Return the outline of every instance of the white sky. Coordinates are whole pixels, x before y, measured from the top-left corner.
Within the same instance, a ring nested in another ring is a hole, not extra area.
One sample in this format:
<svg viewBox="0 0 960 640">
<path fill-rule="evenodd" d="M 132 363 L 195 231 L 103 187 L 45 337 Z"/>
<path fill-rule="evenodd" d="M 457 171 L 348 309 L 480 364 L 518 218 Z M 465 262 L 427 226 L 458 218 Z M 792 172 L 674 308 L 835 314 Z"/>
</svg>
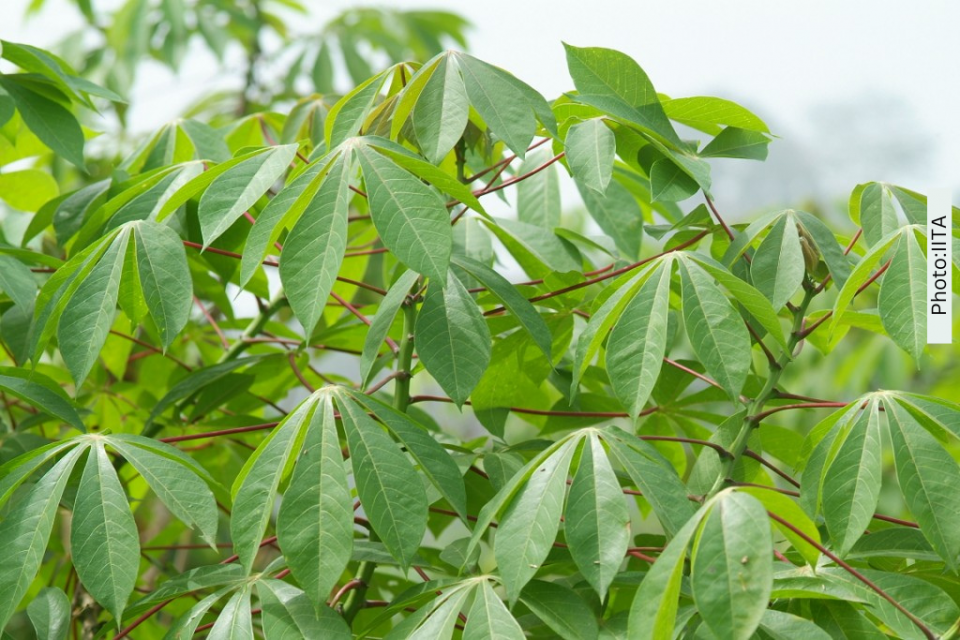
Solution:
<svg viewBox="0 0 960 640">
<path fill-rule="evenodd" d="M 643 66 L 659 91 L 675 96 L 718 95 L 740 102 L 760 115 L 782 139 L 773 142 L 767 167 L 736 161 L 728 197 L 755 207 L 771 200 L 817 195 L 844 196 L 857 182 L 878 179 L 925 190 L 936 185 L 960 189 L 960 129 L 956 121 L 960 99 L 957 65 L 960 60 L 960 2 L 929 0 L 907 3 L 901 0 L 774 2 L 767 0 L 706 1 L 688 0 L 618 2 L 613 0 L 509 0 L 461 1 L 399 0 L 390 6 L 457 10 L 476 26 L 470 36 L 474 55 L 514 72 L 550 99 L 570 88 L 561 40 L 580 46 L 605 46 L 627 52 Z M 204 58 L 176 78 L 157 65 L 145 66 L 136 84 L 132 121 L 134 130 L 149 130 L 177 116 L 177 110 L 222 78 Z M 41 14 L 23 22 L 23 9 L 30 0 L 3 0 L 0 37 L 45 46 L 77 25 L 79 18 L 67 0 L 49 0 Z M 358 4 L 350 0 L 302 0 L 316 9 L 308 21 L 297 17 L 295 32 L 306 34 L 343 9 Z M 910 161 L 898 156 L 898 144 L 915 140 Z M 715 177 L 717 201 L 724 202 L 724 167 Z M 767 195 L 750 198 L 751 185 L 762 183 Z M 770 181 L 791 185 L 770 192 Z M 95 0 L 95 5 L 115 4 L 114 0 Z"/>
</svg>

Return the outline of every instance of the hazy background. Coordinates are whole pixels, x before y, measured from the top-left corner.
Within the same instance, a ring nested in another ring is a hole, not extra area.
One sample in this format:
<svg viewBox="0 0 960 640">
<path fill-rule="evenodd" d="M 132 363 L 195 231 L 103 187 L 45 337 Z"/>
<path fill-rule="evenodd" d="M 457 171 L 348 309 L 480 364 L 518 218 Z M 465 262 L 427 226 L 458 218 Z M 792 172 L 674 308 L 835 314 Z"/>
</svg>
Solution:
<svg viewBox="0 0 960 640">
<path fill-rule="evenodd" d="M 519 0 L 454 1 L 402 0 L 388 4 L 400 8 L 435 8 L 456 11 L 474 23 L 469 38 L 476 56 L 504 67 L 551 98 L 573 87 L 566 70 L 561 40 L 580 46 L 603 46 L 622 50 L 638 60 L 660 91 L 672 96 L 715 95 L 738 101 L 760 115 L 780 138 L 770 145 L 770 158 L 764 163 L 729 160 L 712 161 L 716 201 L 732 220 L 744 219 L 754 210 L 786 205 L 816 205 L 839 217 L 850 190 L 859 182 L 879 179 L 924 191 L 933 186 L 947 186 L 960 193 L 960 84 L 958 80 L 960 4 L 950 1 L 900 2 L 889 0 L 862 2 L 809 1 L 802 4 L 764 0 L 643 2 Z M 196 42 L 187 59 L 195 62 L 177 77 L 156 62 L 143 63 L 132 97 L 131 131 L 150 131 L 181 113 L 195 98 L 212 88 L 240 84 L 244 61 L 239 49 L 227 58 L 231 73 L 218 72 L 216 62 L 204 47 Z M 48 0 L 40 14 L 23 19 L 28 0 L 2 0 L 0 37 L 47 47 L 83 23 L 75 8 L 64 0 Z M 304 1 L 312 15 L 290 19 L 296 33 L 307 36 L 344 9 L 365 4 L 349 0 Z M 117 4 L 100 0 L 97 8 Z"/>
</svg>

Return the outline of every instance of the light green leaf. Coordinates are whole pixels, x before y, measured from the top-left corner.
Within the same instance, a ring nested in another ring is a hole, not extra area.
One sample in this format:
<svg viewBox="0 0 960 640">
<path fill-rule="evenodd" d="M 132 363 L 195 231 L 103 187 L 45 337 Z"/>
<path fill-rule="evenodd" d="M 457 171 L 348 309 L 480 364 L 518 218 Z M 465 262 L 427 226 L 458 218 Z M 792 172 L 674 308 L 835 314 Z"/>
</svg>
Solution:
<svg viewBox="0 0 960 640">
<path fill-rule="evenodd" d="M 330 169 L 315 196 L 306 207 L 285 241 L 281 255 L 279 274 L 292 309 L 304 328 L 305 338 L 309 338 L 322 314 L 342 263 L 347 241 L 349 202 L 350 198 L 349 185 L 352 161 L 342 154 Z"/>
<path fill-rule="evenodd" d="M 475 588 L 475 598 L 470 610 L 464 630 L 463 640 L 522 640 L 526 637 L 522 629 L 513 616 L 493 590 L 489 581 L 483 580 L 479 586 Z"/>
<path fill-rule="evenodd" d="M 463 78 L 466 90 L 471 103 L 492 132 L 510 148 L 518 157 L 523 158 L 528 147 L 536 131 L 536 120 L 527 94 L 516 85 L 505 71 L 465 54 L 457 54 L 457 59 Z"/>
<path fill-rule="evenodd" d="M 73 164 L 83 171 L 85 162 L 83 157 L 84 135 L 80 125 L 75 116 L 60 104 L 36 92 L 9 76 L 0 75 L 0 85 L 16 102 L 18 112 L 26 125 L 47 147 Z"/>
<path fill-rule="evenodd" d="M 792 212 L 812 238 L 829 270 L 833 280 L 837 285 L 843 287 L 850 275 L 850 263 L 848 258 L 844 253 L 833 232 L 821 221 L 810 213 L 798 210 Z"/>
<path fill-rule="evenodd" d="M 140 221 L 135 227 L 137 270 L 147 307 L 159 331 L 163 347 L 167 349 L 186 324 L 192 304 L 192 281 L 183 244 L 178 234 L 168 226 L 148 221 Z"/>
<path fill-rule="evenodd" d="M 466 90 L 454 56 L 444 56 L 440 60 L 435 70 L 430 76 L 419 97 L 413 110 L 412 119 L 418 143 L 425 157 L 434 164 L 439 164 L 460 138 L 466 128 L 469 112 L 469 107 Z"/>
<path fill-rule="evenodd" d="M 31 311 L 37 294 L 37 283 L 32 273 L 28 267 L 14 257 L 0 254 L 0 292 L 4 293 L 25 311 Z"/>
<path fill-rule="evenodd" d="M 704 622 L 718 638 L 746 639 L 752 636 L 766 610 L 772 587 L 772 539 L 766 509 L 754 498 L 745 493 L 731 492 L 724 494 L 710 510 L 695 540 L 692 555 L 692 574 L 691 583 L 695 602 Z"/>
<path fill-rule="evenodd" d="M 255 155 L 232 167 L 216 178 L 202 195 L 199 203 L 198 214 L 204 244 L 208 246 L 228 229 L 245 212 L 252 207 L 285 172 L 297 153 L 297 144 L 274 147 L 265 152 Z"/>
<path fill-rule="evenodd" d="M 659 376 L 666 348 L 672 262 L 667 260 L 657 265 L 656 270 L 625 307 L 619 320 L 610 333 L 606 354 L 607 369 L 615 394 L 634 418 L 642 411 Z"/>
<path fill-rule="evenodd" d="M 252 625 L 251 600 L 250 586 L 245 586 L 231 597 L 223 608 L 208 636 L 208 640 L 254 640 L 254 634 Z"/>
<path fill-rule="evenodd" d="M 325 601 L 351 558 L 353 537 L 353 513 L 349 487 L 334 416 L 332 397 L 328 393 L 319 399 L 319 406 L 313 415 L 303 446 L 303 451 L 281 505 L 277 522 L 278 541 L 293 575 L 298 583 L 315 602 Z"/>
<path fill-rule="evenodd" d="M 883 277 L 878 300 L 879 315 L 884 328 L 897 345 L 909 353 L 918 363 L 927 341 L 927 268 L 926 259 L 912 230 L 901 234 L 894 249 L 892 262 Z"/>
<path fill-rule="evenodd" d="M 308 426 L 315 417 L 316 397 L 311 396 L 283 420 L 260 445 L 254 453 L 248 458 L 234 484 L 234 503 L 230 523 L 231 536 L 234 544 L 234 550 L 245 569 L 250 571 L 264 533 L 273 511 L 278 487 L 302 446 Z"/>
<path fill-rule="evenodd" d="M 0 198 L 13 208 L 21 211 L 34 212 L 49 200 L 56 198 L 59 193 L 59 188 L 55 179 L 48 173 L 34 169 L 26 169 L 0 174 Z"/>
<path fill-rule="evenodd" d="M 846 554 L 867 527 L 875 512 L 878 503 L 882 477 L 880 423 L 878 403 L 874 402 L 862 414 L 860 418 L 853 422 L 847 433 L 838 437 L 832 448 L 832 458 L 824 472 L 821 488 L 822 511 L 832 545 L 841 556 Z"/>
<path fill-rule="evenodd" d="M 330 110 L 326 117 L 324 124 L 324 132 L 327 149 L 334 149 L 347 139 L 357 134 L 373 107 L 388 74 L 384 72 L 369 78 L 370 73 L 363 76 L 368 78 L 337 102 Z"/>
<path fill-rule="evenodd" d="M 596 118 L 575 124 L 568 130 L 564 145 L 567 161 L 574 176 L 578 181 L 593 190 L 602 194 L 606 189 L 612 176 L 615 151 L 615 136 L 602 119 Z"/>
<path fill-rule="evenodd" d="M 560 225 L 561 208 L 559 177 L 555 163 L 517 183 L 517 219 L 521 222 L 550 230 Z M 542 148 L 536 150 L 526 157 L 518 169 L 518 174 L 523 175 L 543 165 L 552 157 L 549 149 Z"/>
<path fill-rule="evenodd" d="M 596 617 L 590 608 L 577 593 L 560 583 L 537 580 L 531 580 L 521 593 L 520 600 L 541 620 L 559 636 L 567 640 L 595 640 L 599 633 Z"/>
<path fill-rule="evenodd" d="M 805 272 L 805 265 L 799 236 L 795 222 L 790 214 L 782 217 L 774 224 L 769 233 L 760 244 L 752 259 L 750 271 L 754 286 L 770 300 L 774 309 L 779 310 L 785 305 L 801 286 Z"/>
<path fill-rule="evenodd" d="M 568 471 L 575 449 L 575 442 L 571 442 L 544 461 L 530 477 L 517 496 L 507 509 L 497 528 L 494 549 L 497 562 L 510 602 L 515 603 L 522 589 L 538 571 L 549 553 L 558 531 L 563 508 Z"/>
<path fill-rule="evenodd" d="M 602 195 L 577 182 L 578 189 L 587 211 L 600 227 L 614 242 L 617 248 L 629 259 L 634 259 L 639 256 L 643 231 L 643 214 L 636 200 L 626 187 L 615 180 L 607 185 L 605 193 Z"/>
<path fill-rule="evenodd" d="M 407 270 L 391 286 L 382 300 L 366 334 L 360 361 L 361 378 L 365 387 L 368 383 L 380 348 L 387 336 L 395 318 L 412 287 L 419 277 L 416 272 Z"/>
<path fill-rule="evenodd" d="M 741 487 L 737 490 L 752 496 L 762 503 L 766 510 L 777 515 L 790 523 L 794 528 L 799 530 L 808 538 L 819 544 L 821 540 L 820 533 L 812 519 L 789 497 L 770 488 L 750 487 Z M 811 544 L 792 529 L 781 524 L 776 521 L 772 521 L 779 531 L 814 569 L 821 555 L 819 549 Z"/>
<path fill-rule="evenodd" d="M 531 278 L 543 278 L 554 272 L 580 271 L 581 262 L 576 251 L 569 243 L 565 243 L 555 234 L 535 225 L 505 218 L 483 219 L 484 224 L 492 231 Z"/>
<path fill-rule="evenodd" d="M 462 406 L 485 372 L 491 357 L 491 337 L 484 318 L 472 297 L 451 271 L 446 278 L 446 288 L 441 288 L 442 281 L 434 281 L 428 289 L 424 302 L 418 314 L 414 332 L 418 355 L 425 368 L 458 406 Z"/>
<path fill-rule="evenodd" d="M 759 160 L 766 160 L 770 138 L 765 134 L 729 126 L 724 129 L 699 152 L 700 157 L 720 157 Z"/>
<path fill-rule="evenodd" d="M 880 261 L 890 247 L 908 227 L 895 231 L 876 243 L 865 253 L 852 271 L 839 292 L 834 303 L 832 320 L 830 326 L 831 332 L 835 330 L 847 308 L 857 294 L 858 289 L 866 282 L 874 268 Z"/>
<path fill-rule="evenodd" d="M 571 485 L 565 520 L 565 536 L 575 563 L 584 577 L 597 592 L 602 601 L 606 598 L 608 588 L 615 578 L 623 562 L 631 537 L 631 520 L 621 488 L 601 443 L 597 435 L 591 435 L 584 444 L 578 468 Z"/>
<path fill-rule="evenodd" d="M 38 640 L 66 640 L 70 629 L 72 607 L 69 599 L 62 589 L 54 587 L 46 587 L 40 591 L 27 607 L 27 612 L 36 631 Z"/>
<path fill-rule="evenodd" d="M 189 467 L 178 461 L 179 452 L 175 450 L 168 457 L 137 445 L 138 436 L 121 436 L 109 435 L 105 437 L 107 444 L 123 456 L 140 474 L 150 487 L 173 514 L 192 529 L 196 529 L 208 544 L 215 545 L 218 525 L 218 511 L 213 493 L 201 478 Z M 160 442 L 153 442 L 152 447 L 174 449 L 170 445 Z"/>
<path fill-rule="evenodd" d="M 860 201 L 859 220 L 853 220 L 862 226 L 864 239 L 867 246 L 871 247 L 888 235 L 896 230 L 900 225 L 890 192 L 882 183 L 873 182 L 867 185 L 861 193 Z"/>
<path fill-rule="evenodd" d="M 0 554 L 0 629 L 5 626 L 23 598 L 40 568 L 53 525 L 59 503 L 74 466 L 84 448 L 77 448 L 63 456 L 8 513 L 0 525 L 0 544 L 3 544 L 4 553 Z"/>
<path fill-rule="evenodd" d="M 264 635 L 267 640 L 298 640 L 302 638 L 321 638 L 333 640 L 349 640 L 352 636 L 342 617 L 324 604 L 317 607 L 308 595 L 290 584 L 278 580 L 265 579 L 258 581 L 258 594 L 260 598 L 262 609 Z"/>
<path fill-rule="evenodd" d="M 448 213 L 438 193 L 376 151 L 358 146 L 357 152 L 364 176 L 373 222 L 385 244 L 401 262 L 411 269 L 440 282 L 444 282 L 452 248 L 452 235 Z"/>
<path fill-rule="evenodd" d="M 951 569 L 955 570 L 960 546 L 960 470 L 955 460 L 934 437 L 921 427 L 900 403 L 893 401 L 884 401 L 890 431 L 898 480 L 905 501 L 911 513 L 917 520 L 923 534 Z"/>
<path fill-rule="evenodd" d="M 196 604 L 186 613 L 175 621 L 166 634 L 163 640 L 184 640 L 187 638 L 192 638 L 201 620 L 215 604 L 232 590 L 231 587 L 226 589 L 222 589 L 202 599 Z"/>
<path fill-rule="evenodd" d="M 81 431 L 85 430 L 76 405 L 56 382 L 38 371 L 32 371 L 11 367 L 0 367 L 0 389 L 26 402 L 39 410 L 54 416 L 60 419 Z"/>
<path fill-rule="evenodd" d="M 404 567 L 408 567 L 419 549 L 427 524 L 427 498 L 421 479 L 397 445 L 353 400 L 346 396 L 339 396 L 337 400 L 347 437 L 357 490 L 362 507 L 372 526 L 394 558 Z"/>
<path fill-rule="evenodd" d="M 58 327 L 58 340 L 61 353 L 78 389 L 96 361 L 114 320 L 123 264 L 130 235 L 129 230 L 123 230 L 113 241 L 101 259 L 80 284 L 65 306 Z"/>
<path fill-rule="evenodd" d="M 551 361 L 551 349 L 552 337 L 549 329 L 543 319 L 533 306 L 513 285 L 497 272 L 474 259 L 464 256 L 454 255 L 451 261 L 466 271 L 501 300 L 505 308 L 513 314 L 543 353 L 547 359 Z"/>
<path fill-rule="evenodd" d="M 683 315 L 687 333 L 694 351 L 703 364 L 708 374 L 735 400 L 740 395 L 751 365 L 751 348 L 749 335 L 740 316 L 702 268 L 683 259 L 680 263 L 683 304 Z"/>
<path fill-rule="evenodd" d="M 119 621 L 137 580 L 140 549 L 138 528 L 127 502 L 127 497 L 101 440 L 97 439 L 89 448 L 89 455 L 80 481 L 74 506 L 70 540 L 71 554 L 78 576 L 91 595 Z"/>
<path fill-rule="evenodd" d="M 713 135 L 720 133 L 720 125 L 765 133 L 769 133 L 767 126 L 760 118 L 742 106 L 731 101 L 715 97 L 697 96 L 685 98 L 661 100 L 661 103 L 668 117 L 673 120 Z"/>
<path fill-rule="evenodd" d="M 764 611 L 758 627 L 775 640 L 795 640 L 799 638 L 806 640 L 832 640 L 832 636 L 813 622 L 804 618 L 777 610 L 771 609 Z"/>
</svg>

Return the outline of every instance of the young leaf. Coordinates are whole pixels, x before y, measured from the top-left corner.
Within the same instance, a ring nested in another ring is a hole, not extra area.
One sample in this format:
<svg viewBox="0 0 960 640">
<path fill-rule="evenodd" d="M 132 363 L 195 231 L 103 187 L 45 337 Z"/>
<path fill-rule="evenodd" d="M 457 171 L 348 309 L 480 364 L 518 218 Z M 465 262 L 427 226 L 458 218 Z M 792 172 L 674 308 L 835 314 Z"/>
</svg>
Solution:
<svg viewBox="0 0 960 640">
<path fill-rule="evenodd" d="M 694 351 L 700 359 L 709 375 L 716 380 L 732 398 L 737 398 L 741 392 L 751 365 L 750 338 L 742 319 L 700 266 L 681 260 L 680 265 L 682 288 L 684 323 Z"/>
<path fill-rule="evenodd" d="M 744 493 L 732 492 L 724 494 L 710 510 L 698 534 L 693 548 L 691 585 L 695 602 L 704 622 L 717 637 L 746 640 L 752 636 L 766 610 L 772 587 L 772 540 L 766 511 L 756 499 Z"/>
<path fill-rule="evenodd" d="M 253 156 L 234 166 L 217 177 L 202 195 L 199 204 L 198 213 L 204 244 L 208 246 L 221 235 L 245 212 L 252 207 L 281 176 L 285 172 L 297 153 L 297 145 L 293 144 L 275 147 Z"/>
<path fill-rule="evenodd" d="M 192 282 L 183 245 L 179 236 L 168 226 L 146 221 L 136 223 L 135 231 L 136 249 L 136 263 L 146 305 L 159 331 L 162 345 L 167 349 L 186 324 L 192 304 Z"/>
<path fill-rule="evenodd" d="M 303 451 L 281 505 L 277 522 L 278 541 L 293 575 L 299 584 L 314 602 L 325 601 L 351 558 L 353 537 L 353 515 L 349 487 L 334 416 L 332 397 L 327 393 L 319 400 L 303 445 Z"/>
<path fill-rule="evenodd" d="M 340 156 L 329 170 L 322 184 L 287 237 L 281 256 L 279 274 L 292 309 L 304 328 L 305 338 L 309 338 L 324 309 L 340 268 L 347 242 L 350 169 L 352 165 L 348 154 Z"/>
<path fill-rule="evenodd" d="M 899 222 L 891 196 L 886 186 L 881 183 L 874 182 L 867 185 L 862 191 L 859 204 L 859 220 L 853 220 L 862 226 L 864 239 L 868 247 L 871 247 L 899 227 Z"/>
<path fill-rule="evenodd" d="M 955 569 L 960 546 L 960 471 L 954 459 L 935 438 L 919 425 L 906 409 L 897 402 L 884 401 L 885 412 L 890 431 L 898 480 L 905 501 L 911 513 L 916 518 L 925 537 L 950 568 Z"/>
<path fill-rule="evenodd" d="M 878 300 L 879 314 L 884 327 L 896 344 L 909 353 L 918 364 L 927 340 L 927 268 L 926 259 L 913 232 L 908 230 L 901 235 L 894 249 L 893 256 L 890 266 L 883 277 Z"/>
<path fill-rule="evenodd" d="M 602 119 L 597 118 L 575 124 L 568 130 L 564 145 L 567 161 L 574 176 L 580 183 L 601 194 L 605 192 L 612 176 L 615 151 L 615 136 Z"/>
<path fill-rule="evenodd" d="M 513 616 L 493 590 L 488 580 L 483 580 L 475 590 L 475 598 L 470 610 L 464 630 L 463 640 L 522 640 L 526 637 L 522 629 Z"/>
<path fill-rule="evenodd" d="M 659 376 L 666 347 L 672 261 L 667 260 L 662 263 L 641 288 L 639 292 L 626 306 L 620 319 L 611 331 L 606 352 L 606 363 L 611 383 L 618 398 L 632 416 L 636 417 L 643 409 Z"/>
<path fill-rule="evenodd" d="M 427 499 L 421 480 L 397 445 L 349 396 L 342 395 L 337 400 L 347 437 L 358 495 L 366 516 L 390 553 L 404 567 L 408 567 L 419 549 L 427 524 Z"/>
<path fill-rule="evenodd" d="M 463 80 L 457 67 L 456 58 L 451 55 L 442 57 L 427 81 L 417 101 L 412 114 L 417 141 L 425 157 L 434 164 L 439 164 L 460 138 L 466 128 L 469 112 L 469 107 L 466 90 Z"/>
<path fill-rule="evenodd" d="M 0 542 L 4 547 L 4 551 L 0 556 L 0 629 L 4 628 L 33 581 L 41 565 L 53 525 L 59 503 L 72 471 L 80 455 L 86 448 L 80 447 L 69 452 L 60 459 L 8 513 L 0 525 Z"/>
<path fill-rule="evenodd" d="M 770 300 L 775 311 L 781 309 L 797 291 L 802 283 L 805 273 L 805 265 L 799 236 L 795 222 L 791 216 L 787 215 L 782 217 L 774 224 L 769 233 L 759 246 L 753 257 L 750 268 L 751 278 L 755 287 Z"/>
<path fill-rule="evenodd" d="M 484 318 L 472 297 L 451 271 L 446 277 L 446 288 L 441 288 L 443 280 L 432 282 L 418 315 L 414 332 L 418 355 L 425 368 L 458 406 L 462 406 L 483 375 L 491 359 L 491 337 Z"/>
<path fill-rule="evenodd" d="M 593 435 L 585 440 L 579 465 L 570 488 L 565 523 L 565 534 L 571 554 L 581 573 L 603 600 L 625 557 L 631 536 L 630 528 L 631 520 L 621 488 L 599 438 Z"/>
<path fill-rule="evenodd" d="M 130 235 L 126 229 L 116 237 L 101 259 L 80 284 L 65 306 L 58 327 L 58 340 L 61 353 L 78 388 L 82 383 L 93 366 L 106 339 L 114 319 L 123 264 Z"/>
<path fill-rule="evenodd" d="M 138 530 L 123 487 L 107 454 L 102 440 L 96 440 L 89 448 L 89 453 L 79 485 L 73 511 L 70 542 L 72 558 L 79 578 L 91 595 L 119 621 L 137 580 L 140 550 Z"/>
<path fill-rule="evenodd" d="M 576 447 L 571 443 L 545 460 L 531 476 L 502 518 L 496 533 L 494 549 L 497 562 L 510 602 L 515 603 L 522 589 L 537 572 L 548 555 L 557 534 L 562 514 L 568 471 Z"/>
<path fill-rule="evenodd" d="M 358 146 L 357 151 L 367 189 L 372 219 L 384 243 L 400 261 L 411 269 L 440 282 L 445 282 L 452 246 L 452 236 L 448 214 L 443 201 L 436 192 L 409 173 L 372 149 Z"/>
</svg>

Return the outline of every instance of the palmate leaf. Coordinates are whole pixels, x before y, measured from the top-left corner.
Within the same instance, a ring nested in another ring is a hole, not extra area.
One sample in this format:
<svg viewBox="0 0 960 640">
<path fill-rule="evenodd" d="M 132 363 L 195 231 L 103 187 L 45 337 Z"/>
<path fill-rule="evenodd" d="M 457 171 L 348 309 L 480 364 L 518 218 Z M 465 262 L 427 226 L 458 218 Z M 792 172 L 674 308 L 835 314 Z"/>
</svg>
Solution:
<svg viewBox="0 0 960 640">
<path fill-rule="evenodd" d="M 257 588 L 262 608 L 263 629 L 266 640 L 294 640 L 300 638 L 329 638 L 333 640 L 349 640 L 352 636 L 342 617 L 326 606 L 317 607 L 306 593 L 287 583 L 279 580 L 262 579 L 257 582 Z"/>
<path fill-rule="evenodd" d="M 927 266 L 925 257 L 917 241 L 914 233 L 908 231 L 901 234 L 894 248 L 891 264 L 883 278 L 878 299 L 879 315 L 884 327 L 896 344 L 909 353 L 915 360 L 919 361 L 927 340 L 927 317 L 926 313 L 927 293 Z"/>
<path fill-rule="evenodd" d="M 463 635 L 464 640 L 521 640 L 526 637 L 522 629 L 513 616 L 493 590 L 489 581 L 483 580 L 474 590 L 475 594 L 473 603 L 470 609 Z"/>
<path fill-rule="evenodd" d="M 84 171 L 84 136 L 80 124 L 72 113 L 60 104 L 33 90 L 32 82 L 24 81 L 23 76 L 0 75 L 0 86 L 15 102 L 19 113 L 27 127 L 46 145 L 55 153 L 61 156 Z"/>
<path fill-rule="evenodd" d="M 359 146 L 356 150 L 367 188 L 372 220 L 384 243 L 407 267 L 441 283 L 445 282 L 452 246 L 452 234 L 447 210 L 439 194 L 393 162 L 370 148 Z"/>
<path fill-rule="evenodd" d="M 47 376 L 37 371 L 31 371 L 10 367 L 0 367 L 0 389 L 26 402 L 35 408 L 58 418 L 81 431 L 85 429 L 76 405 L 63 390 L 61 386 Z"/>
<path fill-rule="evenodd" d="M 851 218 L 863 228 L 864 239 L 868 247 L 872 247 L 883 238 L 896 230 L 900 225 L 890 192 L 884 184 L 875 182 L 868 184 L 859 194 L 858 209 L 851 208 Z"/>
<path fill-rule="evenodd" d="M 466 128 L 469 112 L 469 105 L 465 86 L 458 67 L 456 56 L 444 55 L 439 61 L 426 83 L 416 102 L 412 115 L 414 128 L 419 146 L 425 157 L 434 164 L 439 164 L 460 138 Z"/>
<path fill-rule="evenodd" d="M 556 164 L 552 164 L 518 183 L 517 188 L 517 219 L 521 222 L 549 230 L 559 226 L 562 206 L 559 179 Z M 518 169 L 518 174 L 523 175 L 545 164 L 551 157 L 549 149 L 537 149 L 526 157 Z"/>
<path fill-rule="evenodd" d="M 491 337 L 484 318 L 470 294 L 453 273 L 449 272 L 446 278 L 446 286 L 442 288 L 443 281 L 434 281 L 428 289 L 424 302 L 418 314 L 414 332 L 418 355 L 425 368 L 458 406 L 462 406 L 483 375 L 490 361 L 491 353 Z"/>
<path fill-rule="evenodd" d="M 251 601 L 251 592 L 249 586 L 245 586 L 231 596 L 220 613 L 208 637 L 211 640 L 254 640 L 254 633 L 252 624 Z"/>
<path fill-rule="evenodd" d="M 54 587 L 48 587 L 41 590 L 27 607 L 27 612 L 36 632 L 38 640 L 66 640 L 70 630 L 71 614 L 71 604 L 69 599 L 62 589 Z"/>
<path fill-rule="evenodd" d="M 566 640 L 593 640 L 598 637 L 599 631 L 596 617 L 591 609 L 576 592 L 560 583 L 533 579 L 525 586 L 520 596 L 520 601 L 526 606 L 555 633 Z"/>
<path fill-rule="evenodd" d="M 387 293 L 382 300 L 366 334 L 360 361 L 360 372 L 364 387 L 368 384 L 370 379 L 379 350 L 385 340 L 396 317 L 412 287 L 419 277 L 416 272 L 407 270 L 390 287 Z"/>
<path fill-rule="evenodd" d="M 179 236 L 168 226 L 142 220 L 134 225 L 134 236 L 136 243 L 136 261 L 139 280 L 147 307 L 159 331 L 162 345 L 166 349 L 187 323 L 192 301 L 192 284 L 184 248 Z"/>
<path fill-rule="evenodd" d="M 577 180 L 578 189 L 587 211 L 605 233 L 613 239 L 616 246 L 626 258 L 633 259 L 639 256 L 644 224 L 643 214 L 637 201 L 626 187 L 615 179 L 607 183 L 603 193 L 598 193 Z"/>
<path fill-rule="evenodd" d="M 327 394 L 321 399 L 303 445 L 303 451 L 283 500 L 277 520 L 278 541 L 293 575 L 313 601 L 325 601 L 351 558 L 353 538 L 353 515 L 349 487 L 334 416 L 332 397 Z"/>
<path fill-rule="evenodd" d="M 612 176 L 615 151 L 615 136 L 602 119 L 591 119 L 571 126 L 564 142 L 567 161 L 574 176 L 580 183 L 601 194 L 605 192 Z"/>
<path fill-rule="evenodd" d="M 780 218 L 772 227 L 769 233 L 760 244 L 753 256 L 750 268 L 751 278 L 755 287 L 769 299 L 774 309 L 779 310 L 788 302 L 801 286 L 805 272 L 805 265 L 799 236 L 795 222 L 789 214 Z"/>
<path fill-rule="evenodd" d="M 347 438 L 358 496 L 365 513 L 372 526 L 394 558 L 404 567 L 409 566 L 418 550 L 427 525 L 427 499 L 422 482 L 410 463 L 393 440 L 347 394 L 336 397 Z"/>
</svg>

